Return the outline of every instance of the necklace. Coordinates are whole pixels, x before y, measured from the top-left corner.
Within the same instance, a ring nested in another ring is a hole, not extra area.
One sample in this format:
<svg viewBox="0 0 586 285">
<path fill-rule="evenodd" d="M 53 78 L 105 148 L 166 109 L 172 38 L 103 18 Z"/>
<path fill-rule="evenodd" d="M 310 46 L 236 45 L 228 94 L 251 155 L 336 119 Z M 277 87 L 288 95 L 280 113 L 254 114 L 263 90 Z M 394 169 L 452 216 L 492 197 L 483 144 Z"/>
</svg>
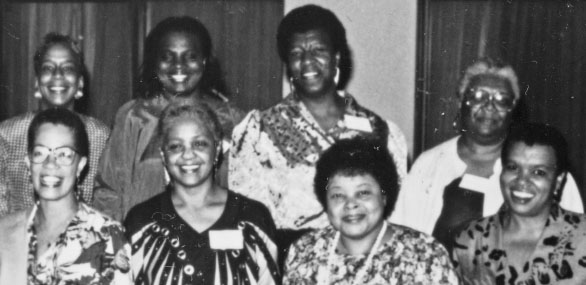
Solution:
<svg viewBox="0 0 586 285">
<path fill-rule="evenodd" d="M 383 221 L 383 225 L 373 245 L 370 250 L 368 255 L 362 267 L 358 270 L 352 283 L 353 284 L 360 284 L 364 278 L 367 271 L 371 265 L 373 257 L 381 243 L 384 236 L 387 230 L 387 223 Z M 335 254 L 335 250 L 339 242 L 341 232 L 337 231 L 331 244 L 328 250 L 328 255 L 327 264 L 325 268 L 321 267 L 318 271 L 318 284 L 325 285 L 330 284 L 330 268 L 332 267 Z"/>
</svg>

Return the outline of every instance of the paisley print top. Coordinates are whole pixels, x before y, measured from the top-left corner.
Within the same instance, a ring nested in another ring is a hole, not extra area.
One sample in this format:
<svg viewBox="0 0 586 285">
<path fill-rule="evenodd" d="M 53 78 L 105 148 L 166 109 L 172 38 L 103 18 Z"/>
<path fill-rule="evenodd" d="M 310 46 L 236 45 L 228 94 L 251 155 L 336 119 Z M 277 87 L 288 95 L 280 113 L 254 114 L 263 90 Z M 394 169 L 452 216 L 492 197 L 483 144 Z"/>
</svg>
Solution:
<svg viewBox="0 0 586 285">
<path fill-rule="evenodd" d="M 453 252 L 454 265 L 465 284 L 507 284 L 524 285 L 555 284 L 586 284 L 586 216 L 564 210 L 557 206 L 553 206 L 546 225 L 533 253 L 521 267 L 516 267 L 508 263 L 507 253 L 503 248 L 503 232 L 502 219 L 505 212 L 501 210 L 498 214 L 481 219 L 471 223 L 457 235 Z"/>
<path fill-rule="evenodd" d="M 327 269 L 329 249 L 336 232 L 331 226 L 324 229 L 316 230 L 305 235 L 291 246 L 286 263 L 283 284 L 317 284 L 321 270 L 330 274 L 330 284 L 459 284 L 448 255 L 444 247 L 428 235 L 397 225 L 389 224 L 389 228 L 393 233 L 392 237 L 385 243 L 378 248 L 363 280 L 354 280 L 355 276 L 365 262 L 367 257 L 336 254 L 331 268 Z"/>
<path fill-rule="evenodd" d="M 407 157 L 407 149 L 405 137 L 396 125 L 383 119 L 371 111 L 359 105 L 351 95 L 343 93 L 346 104 L 344 119 L 339 121 L 337 126 L 327 131 L 320 127 L 304 104 L 293 94 L 288 95 L 282 102 L 264 111 L 251 111 L 234 130 L 232 138 L 233 145 L 230 150 L 229 171 L 228 177 L 230 188 L 251 198 L 260 201 L 268 207 L 275 220 L 278 229 L 294 229 L 325 228 L 329 222 L 313 191 L 313 180 L 315 172 L 315 164 L 321 154 L 338 140 L 359 136 L 363 136 L 381 140 L 388 148 L 396 163 L 399 176 L 403 177 L 406 173 Z"/>
<path fill-rule="evenodd" d="M 57 285 L 80 284 L 112 285 L 117 284 L 132 284 L 129 261 L 130 248 L 124 236 L 121 224 L 102 215 L 84 203 L 80 202 L 78 211 L 76 215 L 55 243 L 51 244 L 48 249 L 37 258 L 37 237 L 33 221 L 38 206 L 35 205 L 27 223 L 27 236 L 29 249 L 28 256 L 28 285 Z"/>
<path fill-rule="evenodd" d="M 171 188 L 166 191 L 134 207 L 129 213 L 125 221 L 132 248 L 131 265 L 136 284 L 174 284 L 178 285 L 191 284 L 280 284 L 281 275 L 277 266 L 277 248 L 274 242 L 275 226 L 267 209 L 259 203 L 233 192 L 229 192 L 224 211 L 218 220 L 207 230 L 199 232 L 189 226 L 176 212 L 171 200 Z"/>
</svg>

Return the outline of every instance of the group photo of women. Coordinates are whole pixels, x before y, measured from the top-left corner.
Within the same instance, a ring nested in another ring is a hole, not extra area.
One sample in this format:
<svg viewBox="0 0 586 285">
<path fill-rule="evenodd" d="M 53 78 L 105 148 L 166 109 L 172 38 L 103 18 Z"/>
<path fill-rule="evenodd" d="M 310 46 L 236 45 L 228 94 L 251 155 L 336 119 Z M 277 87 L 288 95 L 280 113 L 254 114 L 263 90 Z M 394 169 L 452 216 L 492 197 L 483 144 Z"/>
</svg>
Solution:
<svg viewBox="0 0 586 285">
<path fill-rule="evenodd" d="M 582 71 L 567 59 L 583 44 L 580 35 L 553 33 L 562 21 L 573 30 L 586 4 L 560 5 L 547 0 L 507 3 L 423 0 L 410 7 L 418 9 L 417 51 L 413 53 L 414 94 L 378 94 L 375 88 L 350 88 L 390 80 L 374 66 L 363 66 L 364 50 L 382 65 L 391 50 L 375 48 L 385 39 L 353 22 L 348 15 L 357 12 L 357 22 L 378 18 L 365 12 L 396 7 L 397 3 L 364 4 L 362 12 L 344 0 L 339 4 L 287 0 L 246 2 L 205 0 L 191 3 L 167 1 L 136 3 L 0 3 L 7 23 L 35 16 L 56 24 L 64 14 L 81 15 L 73 24 L 83 23 L 81 30 L 38 26 L 42 20 L 8 25 L 0 40 L 3 82 L 27 77 L 5 72 L 23 62 L 18 74 L 30 73 L 30 82 L 0 83 L 0 101 L 26 107 L 0 111 L 0 284 L 56 285 L 85 284 L 297 284 L 495 284 L 586 284 L 586 219 L 581 189 L 586 178 L 581 148 L 583 123 L 575 121 L 584 106 L 575 83 L 560 74 Z M 7 51 L 26 36 L 33 53 Z M 405 109 L 398 97 L 412 97 L 412 110 Z M 108 36 L 114 25 L 128 42 Z M 535 38 L 533 29 L 552 32 L 550 38 Z M 134 52 L 106 58 L 99 57 L 112 50 Z M 537 20 L 541 12 L 554 23 L 546 27 Z M 231 36 L 245 37 L 251 31 L 249 47 Z M 557 46 L 565 58 L 542 51 Z M 511 36 L 515 28 L 532 36 Z M 251 55 L 235 61 L 234 51 Z M 531 15 L 518 20 L 511 11 Z M 105 28 L 92 27 L 106 17 Z M 138 26 L 118 25 L 142 19 Z M 539 73 L 543 61 L 550 73 Z M 121 93 L 103 95 L 108 89 Z"/>
</svg>

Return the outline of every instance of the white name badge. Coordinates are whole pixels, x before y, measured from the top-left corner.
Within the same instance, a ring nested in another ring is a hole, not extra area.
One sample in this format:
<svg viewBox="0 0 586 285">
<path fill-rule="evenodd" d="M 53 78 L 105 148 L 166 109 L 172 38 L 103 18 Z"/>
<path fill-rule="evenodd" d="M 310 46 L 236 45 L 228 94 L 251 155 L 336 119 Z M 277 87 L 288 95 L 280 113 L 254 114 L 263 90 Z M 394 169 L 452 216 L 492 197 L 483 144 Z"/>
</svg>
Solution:
<svg viewBox="0 0 586 285">
<path fill-rule="evenodd" d="M 348 128 L 361 131 L 370 133 L 373 131 L 370 122 L 367 118 L 358 117 L 350 115 L 344 115 L 344 122 L 347 128 Z"/>
<path fill-rule="evenodd" d="M 491 187 L 490 180 L 486 178 L 470 174 L 464 174 L 461 181 L 459 185 L 460 188 L 462 188 L 482 193 L 487 193 L 489 192 Z"/>
<path fill-rule="evenodd" d="M 226 250 L 236 250 L 243 249 L 243 235 L 241 230 L 210 230 L 209 235 L 210 245 L 211 249 Z"/>
</svg>

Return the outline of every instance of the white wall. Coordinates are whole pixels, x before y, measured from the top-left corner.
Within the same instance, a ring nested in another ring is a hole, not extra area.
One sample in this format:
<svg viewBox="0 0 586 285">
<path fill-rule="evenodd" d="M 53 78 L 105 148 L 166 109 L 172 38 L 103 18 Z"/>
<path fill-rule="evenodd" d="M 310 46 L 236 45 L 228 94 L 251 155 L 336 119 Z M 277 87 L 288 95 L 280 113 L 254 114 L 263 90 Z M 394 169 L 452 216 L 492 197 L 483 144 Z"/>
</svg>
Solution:
<svg viewBox="0 0 586 285">
<path fill-rule="evenodd" d="M 347 91 L 356 97 L 359 103 L 387 119 L 394 121 L 404 132 L 407 138 L 410 152 L 413 148 L 416 48 L 417 1 L 413 0 L 322 0 L 318 1 L 298 0 L 285 0 L 285 13 L 297 7 L 308 4 L 316 4 L 333 11 L 342 22 L 346 29 L 348 41 L 353 54 L 354 72 Z M 289 90 L 289 86 L 284 86 L 284 90 Z"/>
</svg>

